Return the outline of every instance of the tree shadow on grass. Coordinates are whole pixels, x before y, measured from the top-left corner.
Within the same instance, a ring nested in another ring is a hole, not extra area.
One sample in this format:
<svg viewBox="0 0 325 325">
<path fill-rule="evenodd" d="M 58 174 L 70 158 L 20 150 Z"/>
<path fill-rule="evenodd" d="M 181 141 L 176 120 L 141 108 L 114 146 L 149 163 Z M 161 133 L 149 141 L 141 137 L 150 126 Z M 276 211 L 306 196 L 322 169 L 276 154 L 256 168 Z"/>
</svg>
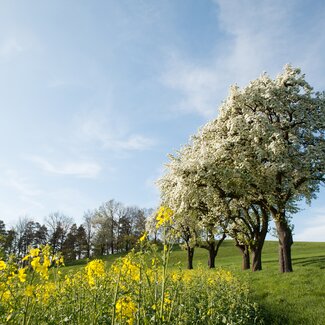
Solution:
<svg viewBox="0 0 325 325">
<path fill-rule="evenodd" d="M 278 325 L 289 324 L 289 319 L 285 315 L 278 313 L 274 312 L 270 312 L 266 307 L 262 306 L 261 307 L 261 315 L 263 319 L 265 325 Z"/>
<path fill-rule="evenodd" d="M 325 256 L 313 256 L 315 257 L 298 258 L 294 258 L 293 261 L 295 265 L 306 266 L 311 266 L 318 267 L 321 269 L 325 269 Z"/>
</svg>

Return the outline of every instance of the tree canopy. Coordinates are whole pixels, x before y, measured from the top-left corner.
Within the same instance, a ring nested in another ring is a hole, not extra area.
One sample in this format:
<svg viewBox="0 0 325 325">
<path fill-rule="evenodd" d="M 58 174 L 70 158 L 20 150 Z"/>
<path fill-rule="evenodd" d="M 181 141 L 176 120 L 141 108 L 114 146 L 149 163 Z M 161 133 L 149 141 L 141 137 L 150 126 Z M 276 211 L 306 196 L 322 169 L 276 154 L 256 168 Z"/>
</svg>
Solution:
<svg viewBox="0 0 325 325">
<path fill-rule="evenodd" d="M 264 222 L 264 227 L 256 227 L 257 241 L 264 242 L 270 215 L 274 219 L 278 233 L 280 249 L 280 271 L 285 272 L 292 271 L 291 258 L 292 233 L 287 216 L 297 211 L 297 203 L 303 198 L 309 203 L 315 196 L 324 180 L 325 156 L 324 130 L 325 126 L 325 93 L 314 92 L 312 87 L 307 83 L 300 69 L 287 65 L 274 80 L 265 73 L 242 89 L 237 86 L 232 86 L 228 97 L 221 106 L 217 117 L 206 124 L 192 138 L 190 143 L 170 158 L 166 173 L 158 183 L 161 190 L 162 201 L 169 205 L 184 218 L 192 218 L 193 214 L 201 221 L 206 220 L 229 225 L 229 220 L 237 220 L 241 218 L 243 225 L 249 226 L 251 216 L 255 214 L 254 225 Z M 242 229 L 237 229 L 237 233 L 243 233 Z"/>
</svg>

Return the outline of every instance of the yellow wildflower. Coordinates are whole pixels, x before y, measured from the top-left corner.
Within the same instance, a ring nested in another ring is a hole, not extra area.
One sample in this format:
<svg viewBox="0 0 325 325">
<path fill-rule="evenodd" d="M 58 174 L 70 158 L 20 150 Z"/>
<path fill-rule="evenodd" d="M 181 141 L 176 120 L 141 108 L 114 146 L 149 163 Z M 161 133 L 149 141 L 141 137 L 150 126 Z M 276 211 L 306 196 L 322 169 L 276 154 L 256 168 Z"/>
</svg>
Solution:
<svg viewBox="0 0 325 325">
<path fill-rule="evenodd" d="M 63 256 L 60 255 L 60 253 L 57 255 L 53 256 L 53 261 L 54 261 L 56 266 L 58 266 L 63 265 L 64 267 L 64 260 Z"/>
<path fill-rule="evenodd" d="M 102 260 L 96 259 L 90 262 L 89 262 L 85 268 L 87 275 L 88 279 L 88 283 L 91 285 L 95 285 L 95 280 L 96 278 L 104 276 L 105 272 L 105 268 L 104 263 Z"/>
<path fill-rule="evenodd" d="M 168 292 L 167 291 L 164 295 L 164 307 L 165 309 L 169 309 L 172 303 L 172 300 L 171 300 Z"/>
<path fill-rule="evenodd" d="M 121 274 L 125 277 L 134 281 L 138 282 L 140 279 L 140 266 L 133 261 L 127 256 L 124 258 L 123 259 L 123 264 L 121 270 Z"/>
<path fill-rule="evenodd" d="M 26 289 L 25 290 L 25 296 L 30 297 L 32 297 L 33 296 L 34 288 L 32 285 L 27 285 Z"/>
<path fill-rule="evenodd" d="M 125 319 L 127 324 L 133 324 L 134 320 L 134 317 L 137 309 L 135 304 L 130 297 L 126 296 L 119 298 L 116 304 L 116 314 L 118 318 Z"/>
<path fill-rule="evenodd" d="M 29 259 L 30 255 L 29 254 L 25 256 L 22 260 L 23 261 L 25 261 Z"/>
<path fill-rule="evenodd" d="M 39 256 L 40 250 L 39 248 L 32 248 L 34 249 L 30 249 L 30 255 L 31 257 L 35 257 Z"/>
<path fill-rule="evenodd" d="M 219 280 L 223 281 L 230 282 L 234 280 L 234 278 L 233 274 L 229 271 L 222 270 L 218 270 L 216 275 L 219 279 Z"/>
<path fill-rule="evenodd" d="M 26 276 L 25 271 L 27 269 L 23 268 L 22 268 L 18 270 L 18 275 L 19 281 L 23 283 L 24 282 L 26 281 L 27 274 Z"/>
<path fill-rule="evenodd" d="M 40 257 L 37 257 L 33 259 L 31 263 L 31 265 L 36 272 L 41 265 L 40 262 Z"/>
<path fill-rule="evenodd" d="M 180 276 L 182 275 L 176 272 L 174 272 L 171 274 L 171 278 L 173 282 L 178 283 L 181 279 L 182 277 Z"/>
<path fill-rule="evenodd" d="M 6 264 L 4 261 L 0 260 L 0 271 L 6 269 L 7 265 Z"/>
<path fill-rule="evenodd" d="M 6 300 L 10 299 L 11 295 L 11 292 L 8 290 L 6 290 L 2 295 L 2 299 L 5 300 Z"/>
<path fill-rule="evenodd" d="M 170 208 L 163 206 L 161 206 L 158 211 L 157 214 L 156 219 L 157 223 L 156 226 L 157 230 L 161 225 L 166 226 L 167 224 L 172 222 L 172 219 L 171 219 L 174 213 Z"/>
<path fill-rule="evenodd" d="M 41 276 L 42 277 L 45 279 L 48 279 L 49 277 L 48 271 L 48 267 L 47 264 L 43 265 L 45 264 L 41 265 L 40 265 L 38 269 L 38 272 Z"/>
<path fill-rule="evenodd" d="M 49 268 L 51 264 L 51 262 L 48 256 L 44 256 L 43 266 L 47 268 Z"/>
<path fill-rule="evenodd" d="M 140 237 L 139 241 L 140 243 L 146 240 L 147 236 L 147 232 L 143 232 L 145 233 Z"/>
<path fill-rule="evenodd" d="M 55 295 L 57 288 L 55 284 L 50 282 L 47 282 L 46 284 L 40 287 L 40 286 L 37 287 L 37 291 L 36 294 L 37 298 L 43 302 L 45 304 L 47 304 L 54 295 Z"/>
</svg>

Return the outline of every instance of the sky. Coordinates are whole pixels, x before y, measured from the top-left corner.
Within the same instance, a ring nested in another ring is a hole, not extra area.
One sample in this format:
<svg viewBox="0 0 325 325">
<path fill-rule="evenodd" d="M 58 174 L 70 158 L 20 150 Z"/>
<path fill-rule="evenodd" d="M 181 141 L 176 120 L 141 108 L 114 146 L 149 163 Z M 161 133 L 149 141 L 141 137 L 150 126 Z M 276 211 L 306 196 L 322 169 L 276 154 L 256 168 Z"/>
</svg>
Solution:
<svg viewBox="0 0 325 325">
<path fill-rule="evenodd" d="M 96 208 L 111 198 L 129 205 L 150 208 L 159 205 L 159 194 L 154 182 L 162 175 L 168 154 L 176 151 L 203 125 L 218 114 L 218 107 L 227 96 L 230 85 L 244 86 L 263 72 L 275 77 L 287 63 L 300 67 L 315 90 L 325 90 L 325 2 L 321 0 L 215 0 L 167 0 L 163 1 L 129 0 L 110 1 L 106 0 L 56 0 L 33 0 L 28 1 L 4 0 L 0 4 L 0 217 L 8 227 L 16 224 L 19 218 L 26 217 L 42 222 L 48 214 L 59 210 L 81 224 L 84 212 Z M 323 188 L 310 206 L 301 203 L 302 210 L 293 217 L 295 240 L 325 241 L 325 189 Z"/>
</svg>

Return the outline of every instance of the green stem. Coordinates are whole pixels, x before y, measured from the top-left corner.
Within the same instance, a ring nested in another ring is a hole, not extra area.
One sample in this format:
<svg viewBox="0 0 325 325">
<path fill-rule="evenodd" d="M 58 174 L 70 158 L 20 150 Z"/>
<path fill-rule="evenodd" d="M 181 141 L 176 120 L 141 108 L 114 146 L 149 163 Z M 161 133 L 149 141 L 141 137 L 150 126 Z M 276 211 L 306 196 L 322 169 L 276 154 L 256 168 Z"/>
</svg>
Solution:
<svg viewBox="0 0 325 325">
<path fill-rule="evenodd" d="M 110 324 L 115 325 L 116 309 L 116 304 L 118 292 L 119 283 L 120 279 L 121 272 L 120 270 L 118 277 L 116 285 L 114 295 L 113 306 L 112 319 L 112 323 Z"/>
<path fill-rule="evenodd" d="M 24 316 L 23 321 L 23 325 L 29 324 L 27 323 L 29 322 L 27 317 L 28 313 L 29 305 L 30 300 L 28 296 L 27 299 L 27 301 L 25 305 Z M 28 284 L 31 285 L 32 285 L 35 275 L 35 271 L 33 270 L 32 276 L 31 279 Z"/>
<path fill-rule="evenodd" d="M 160 311 L 160 320 L 163 321 L 164 303 L 165 292 L 166 280 L 167 269 L 169 252 L 168 253 L 168 248 L 166 238 L 166 227 L 164 226 L 164 237 L 163 256 L 163 267 L 162 286 L 161 298 Z"/>
</svg>

